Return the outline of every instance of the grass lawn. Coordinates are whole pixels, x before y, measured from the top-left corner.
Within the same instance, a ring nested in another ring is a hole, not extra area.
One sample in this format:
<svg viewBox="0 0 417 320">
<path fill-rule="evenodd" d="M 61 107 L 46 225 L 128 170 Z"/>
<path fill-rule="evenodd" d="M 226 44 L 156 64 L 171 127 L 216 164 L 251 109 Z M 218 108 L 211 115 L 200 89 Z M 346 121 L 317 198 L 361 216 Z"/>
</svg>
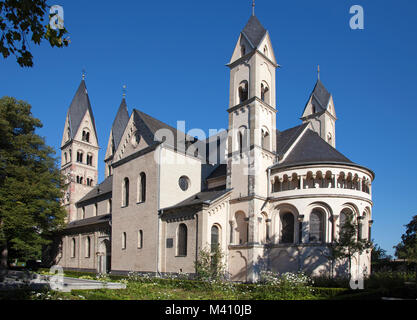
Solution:
<svg viewBox="0 0 417 320">
<path fill-rule="evenodd" d="M 379 300 L 383 297 L 416 298 L 416 289 L 403 287 L 405 277 L 382 275 L 369 279 L 365 286 L 366 290 L 355 291 L 349 290 L 344 282 L 338 283 L 332 280 L 328 283 L 317 281 L 316 287 L 309 285 L 281 285 L 251 284 L 221 283 L 174 279 L 149 278 L 145 277 L 128 278 L 119 276 L 113 276 L 100 280 L 115 282 L 122 282 L 126 284 L 127 289 L 113 290 L 106 289 L 96 290 L 74 290 L 69 293 L 51 291 L 35 292 L 23 289 L 11 292 L 0 292 L 0 299 L 35 300 L 333 300 Z M 66 272 L 65 276 L 89 279 L 95 279 L 95 275 L 72 272 Z"/>
</svg>

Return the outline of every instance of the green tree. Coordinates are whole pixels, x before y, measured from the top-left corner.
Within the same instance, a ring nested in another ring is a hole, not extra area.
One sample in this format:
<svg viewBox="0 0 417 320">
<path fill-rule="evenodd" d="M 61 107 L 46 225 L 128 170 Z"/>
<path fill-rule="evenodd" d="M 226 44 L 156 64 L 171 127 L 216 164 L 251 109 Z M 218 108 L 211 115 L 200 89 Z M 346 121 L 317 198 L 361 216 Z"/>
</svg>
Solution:
<svg viewBox="0 0 417 320">
<path fill-rule="evenodd" d="M 371 255 L 371 259 L 372 263 L 376 263 L 382 261 L 387 261 L 392 259 L 393 258 L 389 255 L 387 255 L 387 251 L 383 249 L 377 244 L 373 241 L 373 249 Z"/>
<path fill-rule="evenodd" d="M 372 243 L 366 239 L 361 239 L 359 235 L 359 223 L 355 219 L 353 213 L 345 213 L 345 220 L 341 226 L 341 229 L 339 233 L 339 238 L 334 241 L 330 246 L 330 257 L 334 263 L 336 261 L 340 259 L 346 259 L 348 264 L 348 273 L 351 277 L 351 267 L 352 257 L 358 254 L 362 254 L 365 250 L 372 249 Z"/>
<path fill-rule="evenodd" d="M 416 278 L 416 286 L 417 284 L 417 215 L 412 218 L 409 224 L 406 225 L 406 232 L 401 236 L 402 241 L 398 245 L 393 247 L 396 249 L 395 254 L 399 259 L 406 259 L 408 264 L 413 263 L 415 264 Z"/>
<path fill-rule="evenodd" d="M 46 2 L 46 0 L 0 0 L 0 29 L 1 33 L 0 42 L 0 52 L 5 59 L 11 55 L 16 55 L 17 63 L 22 67 L 33 67 L 33 57 L 31 53 L 28 49 L 30 42 L 40 46 L 42 41 L 47 41 L 53 47 L 65 47 L 69 45 L 69 39 L 63 38 L 67 31 L 65 28 L 57 30 L 52 29 L 49 24 L 49 20 L 45 22 L 45 17 L 49 17 L 50 6 Z"/>
<path fill-rule="evenodd" d="M 211 248 L 209 247 L 200 250 L 199 252 L 197 261 L 195 263 L 196 274 L 198 280 L 206 281 L 210 281 L 212 280 L 216 281 L 223 280 L 226 276 L 226 266 L 223 262 L 224 258 L 224 254 L 221 249 L 220 246 L 216 245 Z"/>
<path fill-rule="evenodd" d="M 8 97 L 2 97 L 0 101 L 0 250 L 1 256 L 0 267 L 7 268 L 7 258 L 32 259 L 38 259 L 41 255 L 42 247 L 51 242 L 54 232 L 59 230 L 63 226 L 66 213 L 60 204 L 63 182 L 56 160 L 53 156 L 55 152 L 52 148 L 46 145 L 44 139 L 34 133 L 36 129 L 42 127 L 41 121 L 33 117 L 31 111 L 31 106 L 25 102 Z"/>
</svg>

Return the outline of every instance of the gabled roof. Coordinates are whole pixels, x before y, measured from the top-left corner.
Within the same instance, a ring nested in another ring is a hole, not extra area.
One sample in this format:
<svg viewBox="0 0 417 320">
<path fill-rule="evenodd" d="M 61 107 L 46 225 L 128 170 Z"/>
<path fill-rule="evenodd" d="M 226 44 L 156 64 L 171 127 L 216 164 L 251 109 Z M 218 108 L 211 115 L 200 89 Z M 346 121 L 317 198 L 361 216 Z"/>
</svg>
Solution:
<svg viewBox="0 0 417 320">
<path fill-rule="evenodd" d="M 255 48 L 257 48 L 264 37 L 267 31 L 262 25 L 258 19 L 255 15 L 252 15 L 244 28 L 242 32 L 245 35 Z"/>
<path fill-rule="evenodd" d="M 297 139 L 299 136 L 305 129 L 309 124 L 305 123 L 281 132 L 277 131 L 277 152 L 279 157 L 282 157 L 290 148 Z"/>
<path fill-rule="evenodd" d="M 113 176 L 109 176 L 100 184 L 95 187 L 81 199 L 77 202 L 77 204 L 91 200 L 99 197 L 112 192 L 112 186 Z"/>
<path fill-rule="evenodd" d="M 82 80 L 77 90 L 69 108 L 68 112 L 71 134 L 71 139 L 73 139 L 76 134 L 87 111 L 89 112 L 94 130 L 95 135 L 98 141 L 98 136 L 96 130 L 95 122 L 90 102 L 85 82 L 86 81 Z"/>
<path fill-rule="evenodd" d="M 158 131 L 163 129 L 171 131 L 174 139 L 173 143 L 174 143 L 173 147 L 177 148 L 178 133 L 180 132 L 184 138 L 187 137 L 189 141 L 192 141 L 194 138 L 161 121 L 149 115 L 138 110 L 134 109 L 134 114 L 135 118 L 134 119 L 136 127 L 140 130 L 142 135 L 150 146 L 155 143 L 155 135 Z M 190 144 L 191 142 L 187 143 Z"/>
<path fill-rule="evenodd" d="M 325 141 L 315 132 L 308 128 L 306 131 L 285 159 L 284 161 L 273 166 L 273 168 L 285 167 L 303 164 L 322 163 L 355 164 Z"/>
<path fill-rule="evenodd" d="M 129 115 L 125 99 L 123 98 L 113 123 L 111 131 L 113 136 L 113 144 L 116 151 L 121 140 L 126 127 L 129 121 Z"/>
</svg>

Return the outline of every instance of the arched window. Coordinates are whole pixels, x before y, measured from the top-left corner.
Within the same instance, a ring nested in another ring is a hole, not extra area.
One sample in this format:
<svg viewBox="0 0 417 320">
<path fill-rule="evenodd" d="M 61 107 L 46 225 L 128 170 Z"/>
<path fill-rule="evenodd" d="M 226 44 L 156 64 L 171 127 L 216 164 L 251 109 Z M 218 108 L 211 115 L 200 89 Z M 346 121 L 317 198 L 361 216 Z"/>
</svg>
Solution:
<svg viewBox="0 0 417 320">
<path fill-rule="evenodd" d="M 87 165 L 88 165 L 92 166 L 93 164 L 93 155 L 89 154 L 87 156 Z"/>
<path fill-rule="evenodd" d="M 269 229 L 270 225 L 267 214 L 264 212 L 263 211 L 262 216 L 259 221 L 259 242 L 262 243 L 267 243 L 269 239 L 269 235 L 270 233 Z"/>
<path fill-rule="evenodd" d="M 123 232 L 122 235 L 122 250 L 125 250 L 127 245 L 127 236 L 126 232 Z"/>
<path fill-rule="evenodd" d="M 281 237 L 280 242 L 283 243 L 294 243 L 294 215 L 288 212 L 281 215 Z"/>
<path fill-rule="evenodd" d="M 245 214 L 242 212 L 238 212 L 235 214 L 236 226 L 236 238 L 237 244 L 243 244 L 248 242 L 248 223 Z"/>
<path fill-rule="evenodd" d="M 270 97 L 269 88 L 266 84 L 262 83 L 261 86 L 261 100 L 269 104 L 270 102 L 269 95 Z"/>
<path fill-rule="evenodd" d="M 83 153 L 82 151 L 78 151 L 77 154 L 77 162 L 82 163 L 83 163 Z"/>
<path fill-rule="evenodd" d="M 65 162 L 63 163 L 67 164 L 68 162 L 67 154 L 65 151 L 64 156 L 64 160 Z"/>
<path fill-rule="evenodd" d="M 94 216 L 97 216 L 98 214 L 98 205 L 96 202 L 94 205 Z"/>
<path fill-rule="evenodd" d="M 180 224 L 178 228 L 177 235 L 177 256 L 186 256 L 187 254 L 187 226 L 184 224 Z"/>
<path fill-rule="evenodd" d="M 245 80 L 241 82 L 238 89 L 239 101 L 239 103 L 242 103 L 248 99 L 248 82 Z"/>
<path fill-rule="evenodd" d="M 112 199 L 110 199 L 108 200 L 107 209 L 107 213 L 112 213 Z"/>
<path fill-rule="evenodd" d="M 138 248 L 141 249 L 143 248 L 143 232 L 144 231 L 140 230 L 138 232 Z"/>
<path fill-rule="evenodd" d="M 74 258 L 76 257 L 76 242 L 75 238 L 72 238 L 71 243 L 71 257 Z"/>
<path fill-rule="evenodd" d="M 242 44 L 241 47 L 241 57 L 243 57 L 246 53 L 246 48 L 244 44 Z"/>
<path fill-rule="evenodd" d="M 90 258 L 91 252 L 91 241 L 90 237 L 87 237 L 85 240 L 85 258 Z"/>
<path fill-rule="evenodd" d="M 265 129 L 261 129 L 262 139 L 262 148 L 268 150 L 270 150 L 270 145 L 269 132 Z"/>
<path fill-rule="evenodd" d="M 82 135 L 82 141 L 87 142 L 89 142 L 90 138 L 90 134 L 87 130 L 83 130 Z"/>
<path fill-rule="evenodd" d="M 69 126 L 67 129 L 67 141 L 71 139 L 71 131 Z"/>
<path fill-rule="evenodd" d="M 81 214 L 81 219 L 85 219 L 86 215 L 85 217 L 85 207 L 82 207 Z"/>
<path fill-rule="evenodd" d="M 145 202 L 146 200 L 146 175 L 143 171 L 139 176 L 138 180 L 137 197 L 137 201 L 138 203 Z"/>
<path fill-rule="evenodd" d="M 265 44 L 263 51 L 264 55 L 267 56 L 268 56 L 268 48 Z"/>
<path fill-rule="evenodd" d="M 322 212 L 317 210 L 313 210 L 310 215 L 310 224 L 309 241 L 312 242 L 322 242 L 324 241 L 324 237 L 323 233 L 324 229 L 324 216 Z"/>
<path fill-rule="evenodd" d="M 327 140 L 327 141 L 331 146 L 333 141 L 331 133 L 328 133 Z"/>
<path fill-rule="evenodd" d="M 123 182 L 122 191 L 122 206 L 125 207 L 129 206 L 129 179 L 127 178 L 125 178 Z"/>
<path fill-rule="evenodd" d="M 243 152 L 243 136 L 242 132 L 239 131 L 238 134 L 238 143 L 239 153 L 242 158 Z"/>
<path fill-rule="evenodd" d="M 219 227 L 215 225 L 213 225 L 211 229 L 211 251 L 214 252 L 218 247 L 220 243 L 220 236 Z"/>
</svg>

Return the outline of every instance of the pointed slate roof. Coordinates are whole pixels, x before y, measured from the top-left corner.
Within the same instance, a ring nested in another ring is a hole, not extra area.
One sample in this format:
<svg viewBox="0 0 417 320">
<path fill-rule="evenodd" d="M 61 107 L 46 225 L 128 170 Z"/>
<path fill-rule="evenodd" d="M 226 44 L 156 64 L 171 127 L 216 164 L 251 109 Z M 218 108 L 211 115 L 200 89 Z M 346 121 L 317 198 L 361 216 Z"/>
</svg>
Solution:
<svg viewBox="0 0 417 320">
<path fill-rule="evenodd" d="M 307 102 L 303 112 L 303 115 L 311 98 L 318 102 L 322 110 L 320 111 L 324 111 L 330 101 L 331 95 L 325 87 L 323 83 L 322 83 L 320 79 L 318 79 L 312 92 Z"/>
<path fill-rule="evenodd" d="M 273 168 L 286 167 L 296 165 L 318 163 L 331 163 L 346 164 L 357 165 L 350 160 L 326 142 L 315 132 L 308 128 L 306 131 L 294 147 L 284 161 L 273 166 Z"/>
<path fill-rule="evenodd" d="M 96 130 L 95 122 L 90 102 L 85 82 L 86 81 L 82 80 L 77 90 L 69 108 L 68 112 L 70 124 L 71 136 L 72 140 L 75 136 L 87 111 L 90 113 L 95 135 L 98 140 L 98 136 Z"/>
<path fill-rule="evenodd" d="M 262 25 L 258 19 L 255 15 L 252 15 L 244 28 L 242 32 L 250 41 L 255 48 L 257 48 L 265 35 L 267 31 Z"/>
<path fill-rule="evenodd" d="M 124 132 L 129 121 L 129 114 L 127 109 L 127 105 L 125 99 L 123 98 L 113 123 L 111 131 L 113 136 L 113 143 L 115 150 L 116 150 L 122 138 Z"/>
</svg>

